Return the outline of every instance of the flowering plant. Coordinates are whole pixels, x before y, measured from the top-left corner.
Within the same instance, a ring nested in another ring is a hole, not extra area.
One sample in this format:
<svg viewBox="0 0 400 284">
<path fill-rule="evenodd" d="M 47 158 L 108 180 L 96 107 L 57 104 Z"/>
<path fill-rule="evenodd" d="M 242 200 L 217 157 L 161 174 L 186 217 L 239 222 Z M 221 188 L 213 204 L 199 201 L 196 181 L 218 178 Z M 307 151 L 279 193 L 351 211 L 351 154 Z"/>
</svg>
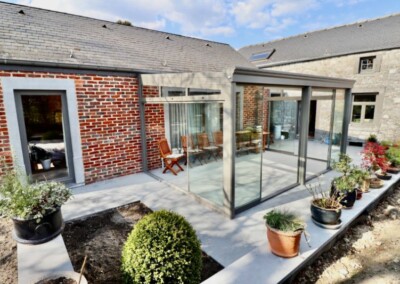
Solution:
<svg viewBox="0 0 400 284">
<path fill-rule="evenodd" d="M 27 177 L 15 170 L 12 170 L 5 173 L 0 179 L 0 215 L 14 218 L 25 219 L 35 219 L 38 223 L 42 219 L 44 215 L 50 213 L 55 210 L 71 198 L 72 193 L 64 184 L 52 181 L 46 181 L 29 184 Z"/>
<path fill-rule="evenodd" d="M 386 173 L 387 170 L 389 166 L 389 164 L 388 160 L 385 155 L 385 148 L 378 143 L 376 142 L 367 142 L 362 151 L 362 167 L 367 169 L 371 169 L 375 171 L 379 169 L 381 169 L 382 173 Z"/>
</svg>

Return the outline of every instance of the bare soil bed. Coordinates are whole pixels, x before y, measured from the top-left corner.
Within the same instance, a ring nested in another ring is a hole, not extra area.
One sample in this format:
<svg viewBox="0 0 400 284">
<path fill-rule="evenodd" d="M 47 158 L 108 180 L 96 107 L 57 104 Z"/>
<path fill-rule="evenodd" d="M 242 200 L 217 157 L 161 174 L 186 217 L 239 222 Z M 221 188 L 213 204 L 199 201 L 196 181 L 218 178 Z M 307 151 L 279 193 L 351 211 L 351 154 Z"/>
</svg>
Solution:
<svg viewBox="0 0 400 284">
<path fill-rule="evenodd" d="M 152 211 L 142 203 L 135 203 L 123 206 L 109 210 L 84 218 L 67 222 L 63 234 L 62 234 L 75 271 L 80 271 L 85 255 L 88 257 L 84 274 L 89 283 L 123 283 L 122 276 L 120 271 L 121 261 L 121 253 L 124 243 L 134 226 L 142 217 Z M 208 278 L 224 268 L 209 256 L 203 253 L 203 262 L 202 281 Z"/>
<path fill-rule="evenodd" d="M 8 218 L 4 218 L 0 217 L 0 283 L 9 284 L 17 284 L 17 246 L 16 242 L 12 239 L 12 232 L 13 228 L 12 221 Z"/>
<path fill-rule="evenodd" d="M 337 283 L 390 284 L 400 284 L 400 187 L 397 187 L 392 194 L 382 201 L 379 204 L 371 213 L 359 219 L 359 223 L 348 231 L 343 238 L 336 243 L 330 250 L 324 253 L 312 264 L 299 273 L 294 283 L 315 283 L 324 284 Z"/>
</svg>

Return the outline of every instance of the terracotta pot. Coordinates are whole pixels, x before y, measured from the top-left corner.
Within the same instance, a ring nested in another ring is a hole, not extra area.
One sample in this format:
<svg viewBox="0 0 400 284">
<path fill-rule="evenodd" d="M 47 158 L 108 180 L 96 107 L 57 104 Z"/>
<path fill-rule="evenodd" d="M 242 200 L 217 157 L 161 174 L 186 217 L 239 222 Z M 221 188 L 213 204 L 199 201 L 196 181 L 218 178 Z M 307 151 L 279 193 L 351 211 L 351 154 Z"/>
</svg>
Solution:
<svg viewBox="0 0 400 284">
<path fill-rule="evenodd" d="M 297 256 L 299 252 L 299 250 L 301 235 L 303 232 L 302 230 L 294 232 L 285 232 L 273 229 L 267 225 L 267 237 L 272 253 L 280 257 L 289 258 Z"/>
</svg>

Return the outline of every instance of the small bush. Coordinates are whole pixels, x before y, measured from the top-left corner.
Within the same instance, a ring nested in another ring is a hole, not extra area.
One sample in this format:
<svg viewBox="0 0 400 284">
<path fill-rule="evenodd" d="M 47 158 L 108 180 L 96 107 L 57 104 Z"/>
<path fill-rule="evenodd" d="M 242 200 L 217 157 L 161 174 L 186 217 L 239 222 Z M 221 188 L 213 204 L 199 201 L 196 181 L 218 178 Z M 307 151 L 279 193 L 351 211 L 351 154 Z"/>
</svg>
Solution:
<svg viewBox="0 0 400 284">
<path fill-rule="evenodd" d="M 183 283 L 188 284 L 193 283 L 200 283 L 200 276 L 202 263 L 200 242 L 197 237 L 195 231 L 185 218 L 175 213 L 164 210 L 161 210 L 146 216 L 135 225 L 135 227 L 129 235 L 122 252 L 122 268 L 125 278 L 125 283 Z"/>
</svg>

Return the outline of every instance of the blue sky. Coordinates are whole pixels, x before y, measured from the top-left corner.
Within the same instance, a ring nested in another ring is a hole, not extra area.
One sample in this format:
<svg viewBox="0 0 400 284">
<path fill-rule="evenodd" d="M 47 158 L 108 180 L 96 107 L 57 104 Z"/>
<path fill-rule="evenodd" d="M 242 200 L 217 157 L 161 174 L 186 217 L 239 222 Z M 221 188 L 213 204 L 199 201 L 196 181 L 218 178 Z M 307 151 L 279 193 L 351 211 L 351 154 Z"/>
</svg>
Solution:
<svg viewBox="0 0 400 284">
<path fill-rule="evenodd" d="M 256 0 L 242 0 L 238 1 L 218 0 L 11 0 L 6 2 L 21 4 L 113 21 L 124 19 L 131 21 L 134 25 L 184 35 L 228 43 L 235 48 L 267 41 L 311 31 L 383 16 L 400 12 L 400 0 L 394 0 Z"/>
</svg>

